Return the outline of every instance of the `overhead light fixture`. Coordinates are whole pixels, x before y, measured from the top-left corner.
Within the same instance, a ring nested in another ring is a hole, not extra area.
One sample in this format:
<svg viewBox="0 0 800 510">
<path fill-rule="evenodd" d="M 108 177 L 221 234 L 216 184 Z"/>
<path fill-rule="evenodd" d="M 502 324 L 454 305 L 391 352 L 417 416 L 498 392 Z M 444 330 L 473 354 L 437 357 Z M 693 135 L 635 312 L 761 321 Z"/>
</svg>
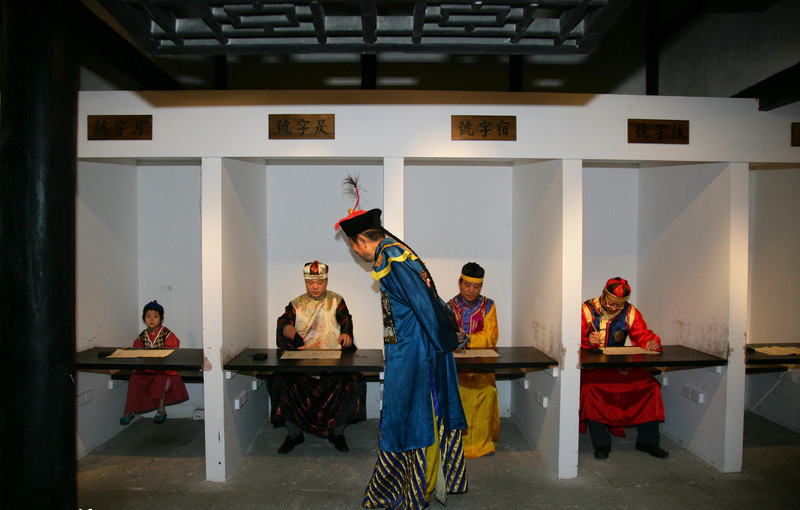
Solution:
<svg viewBox="0 0 800 510">
<path fill-rule="evenodd" d="M 335 87 L 360 87 L 361 83 L 361 77 L 326 77 L 323 82 L 326 86 Z"/>
<path fill-rule="evenodd" d="M 361 58 L 360 54 L 338 53 L 297 53 L 288 55 L 290 60 L 299 63 L 359 63 Z"/>
<path fill-rule="evenodd" d="M 415 77 L 386 77 L 380 78 L 380 76 L 377 80 L 377 86 L 398 87 L 410 87 L 415 86 L 419 84 L 419 78 Z"/>
<path fill-rule="evenodd" d="M 541 78 L 537 79 L 533 79 L 531 83 L 534 87 L 547 88 L 559 88 L 564 86 L 565 82 L 563 79 L 553 78 Z"/>
<path fill-rule="evenodd" d="M 411 87 L 419 85 L 419 78 L 415 77 L 379 77 L 376 81 L 376 86 L 389 87 Z M 361 87 L 361 77 L 327 77 L 322 81 L 326 86 L 333 87 Z"/>
</svg>

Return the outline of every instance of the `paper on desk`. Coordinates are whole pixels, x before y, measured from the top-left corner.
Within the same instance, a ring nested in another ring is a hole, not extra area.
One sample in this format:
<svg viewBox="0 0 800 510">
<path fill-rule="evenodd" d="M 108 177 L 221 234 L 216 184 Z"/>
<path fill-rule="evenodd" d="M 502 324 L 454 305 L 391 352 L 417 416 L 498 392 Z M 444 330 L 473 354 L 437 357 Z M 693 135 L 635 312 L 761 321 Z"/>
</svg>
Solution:
<svg viewBox="0 0 800 510">
<path fill-rule="evenodd" d="M 643 354 L 660 354 L 660 351 L 650 351 L 641 347 L 635 346 L 623 346 L 619 347 L 607 347 L 603 348 L 603 353 L 607 355 L 620 355 Z"/>
<path fill-rule="evenodd" d="M 495 351 L 491 349 L 468 349 L 458 352 L 454 351 L 454 357 L 459 358 L 497 357 L 501 356 Z"/>
<path fill-rule="evenodd" d="M 172 353 L 175 349 L 117 349 L 115 352 L 107 356 L 107 358 L 160 358 L 165 357 Z"/>
<path fill-rule="evenodd" d="M 767 355 L 776 356 L 796 355 L 800 355 L 800 347 L 782 346 L 769 346 L 765 347 L 761 347 L 755 348 L 756 352 Z"/>
<path fill-rule="evenodd" d="M 318 349 L 316 350 L 285 350 L 281 356 L 281 359 L 340 359 L 342 351 L 337 349 Z"/>
</svg>

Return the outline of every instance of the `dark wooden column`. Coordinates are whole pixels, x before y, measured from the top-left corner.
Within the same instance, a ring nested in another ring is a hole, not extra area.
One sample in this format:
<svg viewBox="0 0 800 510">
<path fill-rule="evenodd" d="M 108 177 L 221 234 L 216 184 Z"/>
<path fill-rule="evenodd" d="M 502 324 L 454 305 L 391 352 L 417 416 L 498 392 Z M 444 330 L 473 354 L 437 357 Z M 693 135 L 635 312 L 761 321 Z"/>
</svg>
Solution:
<svg viewBox="0 0 800 510">
<path fill-rule="evenodd" d="M 74 363 L 76 314 L 75 281 L 76 141 L 77 90 L 80 75 L 72 30 L 77 0 L 20 1 L 2 0 L 2 53 L 0 57 L 0 256 L 0 308 L 3 318 L 0 364 L 2 404 L 0 436 L 4 508 L 46 508 L 74 510 L 77 506 L 76 487 L 76 448 Z"/>
<path fill-rule="evenodd" d="M 377 87 L 377 55 L 374 53 L 363 53 L 361 56 L 361 90 L 375 90 Z"/>
<path fill-rule="evenodd" d="M 660 52 L 661 39 L 660 24 L 660 0 L 647 0 L 646 11 L 646 66 L 645 81 L 646 95 L 659 95 Z"/>
<path fill-rule="evenodd" d="M 523 89 L 523 73 L 524 59 L 523 55 L 513 54 L 509 55 L 508 70 L 508 77 L 509 84 L 508 88 L 510 92 L 521 92 Z"/>
</svg>

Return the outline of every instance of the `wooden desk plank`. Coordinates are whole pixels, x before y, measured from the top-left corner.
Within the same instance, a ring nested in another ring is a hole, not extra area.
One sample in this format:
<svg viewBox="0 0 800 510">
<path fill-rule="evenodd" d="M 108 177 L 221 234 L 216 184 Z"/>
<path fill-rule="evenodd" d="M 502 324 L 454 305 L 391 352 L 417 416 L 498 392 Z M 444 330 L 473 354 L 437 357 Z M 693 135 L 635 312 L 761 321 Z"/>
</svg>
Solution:
<svg viewBox="0 0 800 510">
<path fill-rule="evenodd" d="M 715 356 L 681 345 L 664 345 L 662 354 L 656 355 L 646 354 L 618 355 L 594 354 L 585 349 L 580 350 L 580 369 L 603 368 L 657 367 L 702 367 L 727 365 L 726 359 Z"/>
<path fill-rule="evenodd" d="M 456 358 L 456 365 L 459 370 L 472 370 L 493 371 L 509 369 L 543 369 L 558 365 L 557 361 L 533 347 L 496 347 L 495 349 L 501 357 Z"/>
<path fill-rule="evenodd" d="M 245 349 L 223 365 L 223 370 L 242 372 L 312 372 L 316 371 L 325 372 L 383 372 L 383 355 L 381 349 L 361 349 L 351 352 L 344 351 L 340 359 L 303 359 L 281 360 L 278 349 Z M 266 352 L 267 358 L 263 360 L 255 360 L 252 355 Z"/>
<path fill-rule="evenodd" d="M 763 354 L 755 351 L 756 348 L 773 346 L 784 347 L 800 347 L 800 343 L 765 343 L 761 344 L 746 344 L 746 365 L 750 366 L 757 365 L 772 365 L 795 364 L 800 364 L 800 356 L 796 355 L 776 356 Z"/>
<path fill-rule="evenodd" d="M 382 372 L 384 368 L 382 349 L 359 349 L 353 353 L 343 352 L 341 359 L 299 360 L 280 360 L 278 349 L 246 349 L 224 364 L 223 370 L 246 372 L 269 372 L 282 371 L 291 372 L 336 371 Z M 500 347 L 496 349 L 501 356 L 497 358 L 456 358 L 456 365 L 459 370 L 475 370 L 492 371 L 515 370 L 522 374 L 521 370 L 542 369 L 558 365 L 558 362 L 533 347 Z M 254 360 L 253 355 L 257 353 L 267 353 L 267 360 Z"/>
<path fill-rule="evenodd" d="M 166 357 L 160 358 L 106 358 L 98 357 L 99 353 L 106 351 L 112 352 L 120 347 L 95 347 L 75 354 L 75 365 L 77 370 L 107 370 L 116 369 L 131 370 L 135 369 L 142 370 L 170 370 L 201 371 L 203 366 L 203 350 L 199 348 L 178 348 Z"/>
</svg>

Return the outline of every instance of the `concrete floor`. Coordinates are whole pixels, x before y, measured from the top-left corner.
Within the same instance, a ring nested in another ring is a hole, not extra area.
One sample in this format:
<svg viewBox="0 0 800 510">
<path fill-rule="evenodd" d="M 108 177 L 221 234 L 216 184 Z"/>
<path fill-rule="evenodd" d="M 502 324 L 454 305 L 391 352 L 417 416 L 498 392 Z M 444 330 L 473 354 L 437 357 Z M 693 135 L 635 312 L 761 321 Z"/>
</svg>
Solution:
<svg viewBox="0 0 800 510">
<path fill-rule="evenodd" d="M 305 442 L 286 456 L 275 453 L 284 436 L 284 430 L 263 426 L 246 455 L 237 463 L 227 483 L 205 482 L 203 421 L 169 419 L 160 427 L 143 418 L 81 460 L 78 475 L 79 509 L 158 510 L 358 509 L 376 459 L 377 423 L 374 419 L 349 427 L 346 432 L 351 452 L 341 455 L 327 441 L 307 435 Z M 579 447 L 579 476 L 573 480 L 557 480 L 510 419 L 501 421 L 501 435 L 496 455 L 468 460 L 469 493 L 448 498 L 447 509 L 487 509 L 510 510 L 519 508 L 602 509 L 783 509 L 800 508 L 800 435 L 748 412 L 745 418 L 743 473 L 723 474 L 665 437 L 661 442 L 671 455 L 664 461 L 633 450 L 634 439 L 615 440 L 609 461 L 595 461 L 589 439 L 581 436 Z M 430 509 L 443 508 L 438 502 L 431 502 Z"/>
</svg>

